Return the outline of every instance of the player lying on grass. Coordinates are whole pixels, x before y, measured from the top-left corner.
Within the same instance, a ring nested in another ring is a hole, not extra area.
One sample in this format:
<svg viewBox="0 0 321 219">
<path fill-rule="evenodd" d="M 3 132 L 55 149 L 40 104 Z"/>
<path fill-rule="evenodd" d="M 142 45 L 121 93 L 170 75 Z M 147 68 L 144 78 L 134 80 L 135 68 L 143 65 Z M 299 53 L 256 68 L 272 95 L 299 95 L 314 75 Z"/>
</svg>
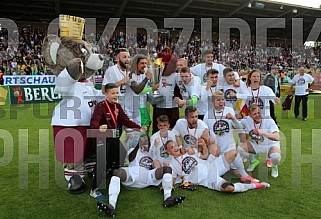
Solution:
<svg viewBox="0 0 321 219">
<path fill-rule="evenodd" d="M 172 197 L 171 194 L 173 185 L 172 184 L 172 171 L 171 167 L 167 166 L 161 167 L 159 161 L 155 160 L 153 161 L 150 154 L 149 149 L 149 140 L 147 135 L 141 135 L 136 147 L 129 153 L 129 167 L 122 167 L 113 171 L 113 176 L 110 181 L 109 188 L 109 203 L 107 204 L 100 202 L 97 203 L 99 209 L 108 215 L 112 216 L 116 215 L 116 205 L 119 193 L 120 193 L 120 183 L 126 187 L 135 188 L 145 188 L 149 186 L 157 186 L 161 184 L 163 188 L 164 198 L 163 207 L 170 207 L 178 204 L 184 201 L 185 197 L 183 196 Z"/>
<path fill-rule="evenodd" d="M 250 184 L 238 183 L 233 184 L 220 177 L 224 174 L 230 169 L 230 165 L 234 160 L 238 153 L 236 150 L 229 151 L 218 157 L 216 157 L 209 153 L 206 145 L 204 139 L 198 139 L 198 153 L 195 153 L 195 150 L 191 147 L 186 150 L 188 151 L 182 150 L 172 141 L 168 141 L 165 146 L 168 152 L 172 157 L 170 164 L 172 168 L 173 172 L 173 179 L 176 182 L 183 180 L 183 183 L 192 183 L 191 185 L 197 184 L 205 187 L 211 189 L 223 192 L 233 193 L 238 192 L 244 192 L 251 189 L 267 188 L 271 186 L 264 182 L 260 183 L 252 181 Z M 203 159 L 207 158 L 207 160 Z M 188 189 L 188 185 L 186 188 Z"/>
</svg>

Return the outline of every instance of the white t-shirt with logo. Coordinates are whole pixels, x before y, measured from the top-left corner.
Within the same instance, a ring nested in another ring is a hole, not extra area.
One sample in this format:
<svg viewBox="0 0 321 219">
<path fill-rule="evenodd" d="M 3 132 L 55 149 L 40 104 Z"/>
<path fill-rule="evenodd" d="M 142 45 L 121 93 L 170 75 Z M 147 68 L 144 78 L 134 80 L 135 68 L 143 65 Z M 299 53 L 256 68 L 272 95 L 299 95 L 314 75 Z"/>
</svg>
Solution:
<svg viewBox="0 0 321 219">
<path fill-rule="evenodd" d="M 238 93 L 242 93 L 241 89 L 245 86 L 243 85 L 241 85 L 242 84 L 244 84 L 244 82 L 240 81 L 240 86 L 241 87 L 235 87 L 232 85 L 226 83 L 225 80 L 224 81 L 223 85 L 220 85 L 220 91 L 221 89 L 224 94 L 225 104 L 225 106 L 232 107 L 234 110 L 238 99 L 237 96 Z M 232 94 L 235 93 L 235 96 Z"/>
<path fill-rule="evenodd" d="M 314 81 L 314 79 L 311 75 L 304 73 L 304 75 L 296 74 L 293 78 L 291 83 L 294 85 L 295 85 L 295 95 L 297 96 L 301 96 L 309 94 L 309 92 L 306 92 L 306 89 L 308 89 L 308 83 Z"/>
<path fill-rule="evenodd" d="M 182 97 L 184 100 L 188 100 L 195 96 L 198 98 L 200 97 L 200 89 L 201 85 L 200 78 L 197 76 L 192 75 L 191 77 L 191 81 L 187 85 L 183 84 L 183 83 L 180 78 L 178 83 Z"/>
<path fill-rule="evenodd" d="M 191 146 L 192 146 L 195 148 L 197 148 L 197 141 L 202 135 L 204 131 L 208 131 L 208 127 L 207 126 L 202 120 L 198 120 L 197 125 L 197 127 L 192 129 L 188 128 L 188 124 L 186 119 L 184 118 L 177 120 L 175 127 L 174 125 L 173 132 L 174 132 L 176 136 L 181 136 L 183 139 L 185 149 Z"/>
<path fill-rule="evenodd" d="M 168 133 L 167 137 L 164 138 L 160 136 L 160 131 L 157 132 L 152 135 L 150 139 L 150 151 L 153 159 L 155 160 L 159 160 L 161 163 L 162 164 L 167 161 L 168 163 L 170 160 L 170 159 L 169 155 L 164 147 L 164 143 L 165 145 L 167 141 L 171 140 L 176 143 L 176 140 L 174 132 L 170 130 L 168 130 Z M 155 145 L 154 145 L 156 138 L 159 142 L 159 143 L 156 148 Z"/>
<path fill-rule="evenodd" d="M 206 112 L 213 107 L 212 96 L 215 91 L 219 90 L 219 86 L 218 83 L 215 87 L 211 87 L 207 92 L 206 89 L 207 84 L 206 82 L 201 85 L 201 87 L 200 98 L 198 102 L 196 108 L 197 106 L 198 114 L 201 115 L 205 115 Z"/>
<path fill-rule="evenodd" d="M 142 153 L 141 149 L 138 149 L 135 159 L 133 161 L 129 163 L 129 167 L 138 166 L 142 167 L 148 170 L 154 169 L 153 168 L 152 164 L 153 162 L 151 151 Z"/>
<path fill-rule="evenodd" d="M 101 90 L 97 90 L 92 86 L 85 83 L 79 82 L 71 78 L 71 77 L 65 68 L 59 75 L 56 80 L 55 84 L 55 88 L 54 92 L 61 95 L 62 99 L 59 103 L 55 108 L 53 113 L 51 125 L 54 126 L 90 126 L 90 121 L 95 107 L 97 103 L 105 99 L 103 94 L 102 94 Z"/>
<path fill-rule="evenodd" d="M 131 78 L 130 82 L 133 81 L 137 82 L 137 84 L 140 84 L 145 78 L 146 77 L 145 74 L 141 74 L 139 75 L 135 73 L 131 73 L 133 74 L 130 74 L 130 80 Z M 140 108 L 146 108 L 147 98 L 147 93 L 140 93 L 139 96 L 140 97 L 139 100 L 139 104 Z M 148 83 L 146 83 L 145 87 L 148 87 Z M 131 85 L 128 85 L 130 90 L 132 90 L 130 86 Z"/>
<path fill-rule="evenodd" d="M 208 168 L 206 164 L 206 161 L 199 158 L 199 153 L 198 153 L 194 155 L 188 155 L 187 153 L 179 157 L 174 158 L 173 156 L 169 156 L 171 157 L 170 167 L 171 165 L 173 178 L 177 179 L 176 180 L 175 183 L 180 183 L 184 180 L 195 184 L 198 184 L 206 180 L 208 175 Z"/>
<path fill-rule="evenodd" d="M 264 85 L 260 85 L 259 89 L 253 90 L 250 86 L 246 87 L 248 88 L 242 89 L 242 95 L 240 91 L 240 93 L 243 97 L 246 96 L 246 104 L 248 108 L 254 103 L 258 104 L 259 108 L 261 109 L 261 113 L 264 119 L 265 118 L 269 118 L 270 116 L 270 105 L 269 101 L 272 101 L 274 104 L 276 96 L 272 89 Z"/>
<path fill-rule="evenodd" d="M 245 129 L 245 133 L 248 134 L 251 139 L 251 143 L 255 146 L 263 147 L 270 146 L 268 147 L 275 146 L 279 147 L 281 142 L 277 141 L 269 140 L 269 139 L 262 136 L 259 136 L 253 133 L 253 129 L 256 128 L 264 131 L 265 132 L 270 133 L 279 132 L 279 130 L 273 119 L 262 119 L 260 124 L 255 124 L 253 119 L 249 116 L 248 116 L 240 121 Z"/>
<path fill-rule="evenodd" d="M 129 167 L 123 167 L 124 169 L 128 169 L 129 175 L 131 176 L 127 177 L 131 180 L 127 180 L 121 183 L 125 186 L 126 186 L 134 188 L 145 188 L 151 185 L 157 185 L 161 183 L 161 180 L 157 180 L 155 177 L 155 174 L 151 174 L 151 171 L 153 171 L 153 160 L 151 155 L 150 152 L 145 152 L 143 153 L 140 148 L 137 152 L 135 159 L 131 162 L 129 163 Z"/>
<path fill-rule="evenodd" d="M 160 94 L 164 96 L 164 99 L 156 104 L 156 107 L 161 108 L 175 108 L 179 106 L 174 102 L 174 89 L 176 85 L 178 85 L 180 77 L 178 73 L 174 73 L 168 76 L 161 76 L 160 79 L 160 85 L 158 89 L 160 93 Z"/>
<path fill-rule="evenodd" d="M 213 108 L 206 114 L 205 115 L 203 120 L 209 128 L 212 137 L 213 134 L 216 136 L 216 141 L 220 149 L 222 155 L 225 152 L 229 151 L 236 148 L 236 144 L 233 136 L 233 132 L 232 129 L 233 125 L 231 120 L 226 118 L 226 115 L 229 113 L 235 116 L 235 112 L 234 111 L 231 107 L 226 107 L 226 106 L 219 112 L 218 112 Z M 215 112 L 215 117 L 214 114 L 214 110 Z"/>
<path fill-rule="evenodd" d="M 135 123 L 140 125 L 141 123 L 140 110 L 142 103 L 143 100 L 141 99 L 144 99 L 144 94 L 141 98 L 141 95 L 135 93 L 130 86 L 131 81 L 135 81 L 139 84 L 142 82 L 145 77 L 145 75 L 144 74 L 138 75 L 135 73 L 130 73 L 129 76 L 130 80 L 127 84 L 126 92 L 124 102 L 124 110 L 126 113 L 129 119 L 130 119 L 135 122 Z M 146 102 L 147 100 L 147 95 L 145 100 Z"/>
</svg>

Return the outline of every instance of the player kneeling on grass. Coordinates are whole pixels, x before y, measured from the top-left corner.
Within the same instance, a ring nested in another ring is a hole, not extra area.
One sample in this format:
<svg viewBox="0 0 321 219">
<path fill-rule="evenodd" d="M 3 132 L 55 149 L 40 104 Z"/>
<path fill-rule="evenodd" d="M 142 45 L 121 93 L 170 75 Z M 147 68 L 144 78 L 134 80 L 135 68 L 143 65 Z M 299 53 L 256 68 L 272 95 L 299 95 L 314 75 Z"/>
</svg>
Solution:
<svg viewBox="0 0 321 219">
<path fill-rule="evenodd" d="M 217 157 L 209 153 L 208 149 L 204 140 L 199 138 L 198 143 L 198 150 L 197 154 L 193 148 L 188 148 L 186 153 L 186 151 L 181 149 L 172 141 L 168 141 L 166 144 L 166 148 L 168 152 L 173 158 L 170 164 L 173 170 L 173 179 L 178 183 L 177 179 L 183 179 L 184 183 L 189 182 L 193 184 L 193 185 L 198 184 L 207 188 L 223 192 L 244 192 L 251 189 L 267 188 L 271 186 L 265 182 L 260 183 L 252 181 L 250 184 L 238 183 L 231 184 L 221 177 L 224 174 L 230 169 L 230 165 L 234 160 L 238 153 L 236 150 L 229 151 Z"/>
<path fill-rule="evenodd" d="M 280 140 L 279 131 L 278 127 L 272 118 L 262 120 L 261 110 L 257 104 L 251 104 L 249 111 L 249 116 L 242 120 L 242 123 L 245 128 L 245 133 L 240 134 L 240 143 L 238 149 L 241 155 L 245 158 L 250 159 L 250 165 L 247 171 L 253 171 L 255 167 L 260 163 L 253 155 L 260 153 L 267 153 L 268 157 L 267 166 L 272 168 L 271 177 L 278 177 L 278 165 L 281 159 Z M 250 138 L 250 142 L 247 142 L 248 137 Z"/>
<path fill-rule="evenodd" d="M 172 171 L 171 167 L 167 166 L 161 167 L 159 161 L 155 160 L 153 161 L 150 154 L 149 149 L 149 140 L 147 135 L 143 134 L 140 137 L 136 147 L 129 153 L 129 167 L 122 167 L 113 171 L 113 176 L 111 179 L 109 186 L 109 205 L 102 202 L 97 203 L 99 209 L 110 216 L 114 216 L 116 213 L 115 209 L 118 196 L 120 192 L 120 183 L 125 186 L 132 188 L 145 188 L 149 186 L 157 186 L 161 184 L 163 188 L 164 198 L 163 207 L 170 207 L 178 204 L 183 202 L 185 198 L 184 196 L 180 196 L 174 197 L 171 196 L 172 188 Z"/>
</svg>

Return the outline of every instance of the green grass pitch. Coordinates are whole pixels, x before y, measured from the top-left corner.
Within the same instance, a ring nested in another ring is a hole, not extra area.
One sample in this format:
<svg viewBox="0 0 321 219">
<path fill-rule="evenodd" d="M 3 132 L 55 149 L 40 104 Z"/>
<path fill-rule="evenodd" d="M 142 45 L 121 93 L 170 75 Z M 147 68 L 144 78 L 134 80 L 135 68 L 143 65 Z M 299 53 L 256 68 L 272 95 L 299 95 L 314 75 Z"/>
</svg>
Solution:
<svg viewBox="0 0 321 219">
<path fill-rule="evenodd" d="M 173 195 L 185 195 L 187 200 L 181 205 L 166 209 L 162 207 L 163 196 L 157 187 L 138 190 L 122 188 L 117 205 L 117 218 L 259 218 L 321 218 L 321 212 L 320 208 L 321 192 L 321 96 L 314 96 L 310 95 L 308 119 L 306 122 L 294 118 L 293 112 L 283 112 L 280 105 L 276 107 L 277 115 L 281 131 L 281 137 L 282 163 L 279 167 L 279 178 L 273 179 L 264 164 L 265 156 L 258 156 L 262 164 L 253 172 L 253 176 L 271 184 L 270 189 L 253 190 L 239 194 L 224 194 L 204 188 L 192 192 L 176 188 Z M 55 173 L 55 164 L 52 131 L 50 124 L 54 104 L 35 104 L 18 108 L 7 106 L 0 106 L 0 218 L 101 218 L 106 217 L 96 209 L 96 201 L 89 196 L 89 191 L 80 195 L 72 195 L 68 193 L 60 165 Z M 38 156 L 40 147 L 42 157 Z M 86 183 L 89 184 L 88 177 Z M 102 191 L 107 194 L 107 190 Z"/>
</svg>

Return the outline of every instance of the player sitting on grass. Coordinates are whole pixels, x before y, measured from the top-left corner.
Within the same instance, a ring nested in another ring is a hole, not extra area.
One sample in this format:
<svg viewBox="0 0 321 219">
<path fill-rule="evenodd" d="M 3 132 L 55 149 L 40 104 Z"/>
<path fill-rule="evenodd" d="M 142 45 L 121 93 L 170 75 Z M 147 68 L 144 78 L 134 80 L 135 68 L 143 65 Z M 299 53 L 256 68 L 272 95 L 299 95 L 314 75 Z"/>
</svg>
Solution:
<svg viewBox="0 0 321 219">
<path fill-rule="evenodd" d="M 129 153 L 129 167 L 122 167 L 113 171 L 113 176 L 110 181 L 109 188 L 109 205 L 102 202 L 97 203 L 99 209 L 105 213 L 111 216 L 116 215 L 116 205 L 118 196 L 120 192 L 120 183 L 125 186 L 132 188 L 145 188 L 149 186 L 157 186 L 161 184 L 163 188 L 164 198 L 163 207 L 170 207 L 178 204 L 183 202 L 185 198 L 184 196 L 180 196 L 174 197 L 171 196 L 172 188 L 172 169 L 168 166 L 160 167 L 160 163 L 156 160 L 152 161 L 151 155 L 149 151 L 149 141 L 148 136 L 144 134 L 140 137 L 136 147 Z"/>
<path fill-rule="evenodd" d="M 173 179 L 183 179 L 184 183 L 189 182 L 193 184 L 198 184 L 207 188 L 223 192 L 233 193 L 238 192 L 244 192 L 251 189 L 267 188 L 271 186 L 265 182 L 260 183 L 252 181 L 250 184 L 238 183 L 233 184 L 220 177 L 224 174 L 230 169 L 230 165 L 234 160 L 238 152 L 235 150 L 229 151 L 218 157 L 216 157 L 209 153 L 206 144 L 204 140 L 200 138 L 198 141 L 198 152 L 195 154 L 195 150 L 191 147 L 187 149 L 187 154 L 185 150 L 181 150 L 173 141 L 168 141 L 165 146 L 168 152 L 173 158 L 170 163 L 173 171 Z"/>
</svg>

